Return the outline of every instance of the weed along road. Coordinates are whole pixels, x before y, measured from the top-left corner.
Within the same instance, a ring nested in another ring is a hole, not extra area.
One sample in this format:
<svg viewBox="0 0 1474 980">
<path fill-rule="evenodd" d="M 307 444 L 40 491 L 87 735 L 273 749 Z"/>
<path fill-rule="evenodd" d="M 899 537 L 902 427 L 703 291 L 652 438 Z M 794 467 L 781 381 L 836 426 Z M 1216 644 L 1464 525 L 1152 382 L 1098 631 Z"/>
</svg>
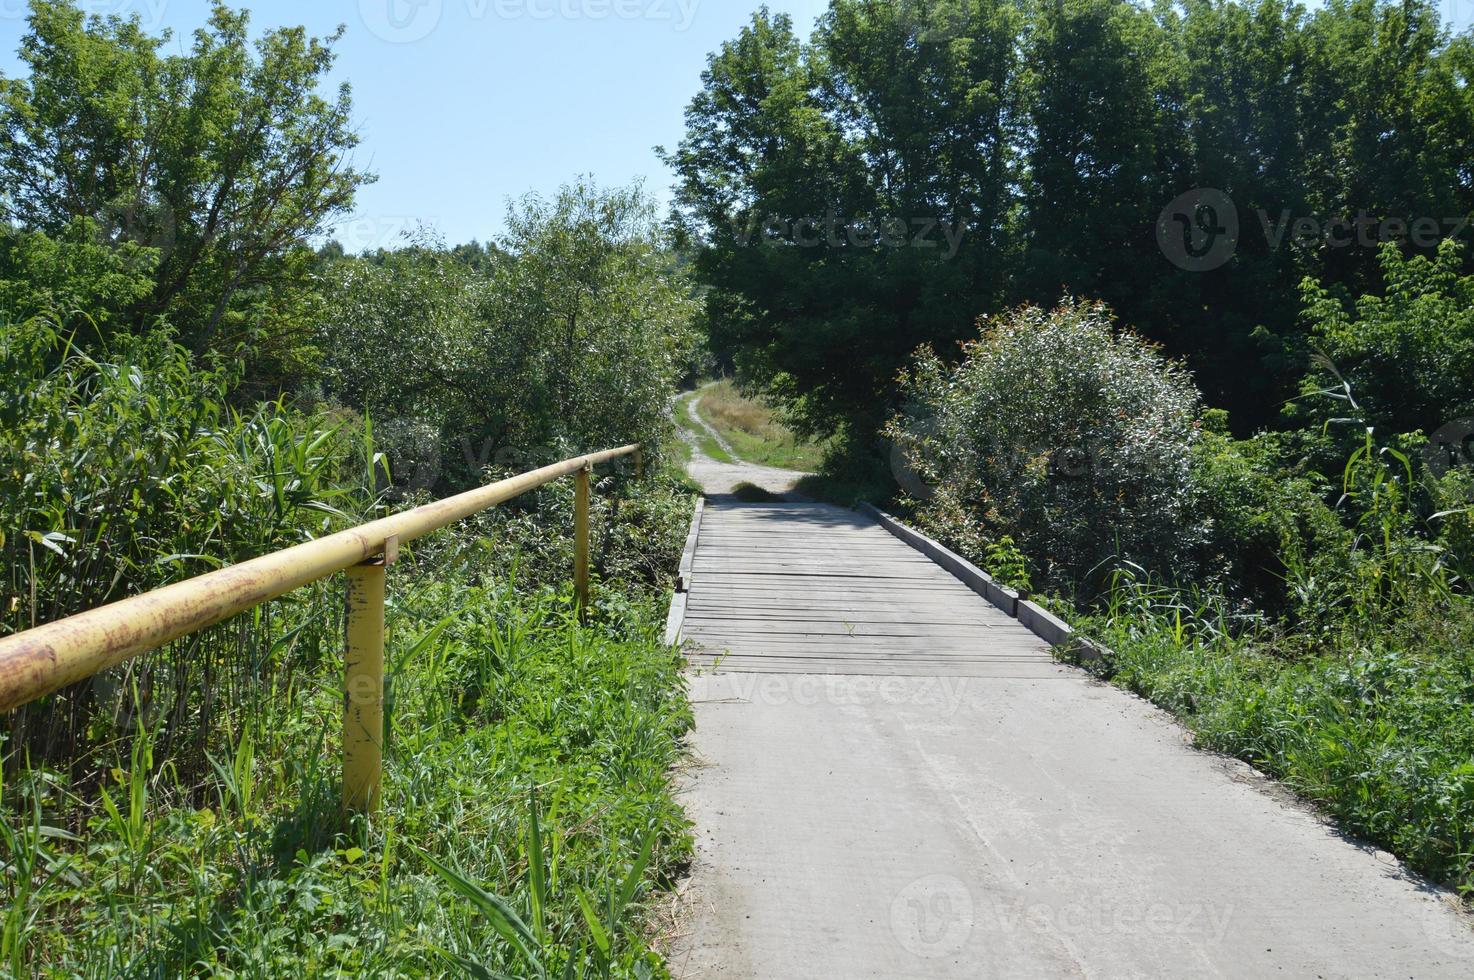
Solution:
<svg viewBox="0 0 1474 980">
<path fill-rule="evenodd" d="M 1474 977 L 1474 935 L 1444 894 L 1407 873 L 1391 857 L 1346 839 L 1244 765 L 1193 749 L 1184 730 L 1152 706 L 1054 660 L 1045 642 L 923 555 L 854 511 L 804 502 L 748 504 L 713 496 L 705 510 L 691 562 L 683 635 L 691 659 L 695 757 L 682 794 L 699 841 L 692 876 L 682 889 L 673 970 L 677 976 L 737 978 L 974 977 Z M 722 475 L 698 459 L 699 478 Z"/>
</svg>

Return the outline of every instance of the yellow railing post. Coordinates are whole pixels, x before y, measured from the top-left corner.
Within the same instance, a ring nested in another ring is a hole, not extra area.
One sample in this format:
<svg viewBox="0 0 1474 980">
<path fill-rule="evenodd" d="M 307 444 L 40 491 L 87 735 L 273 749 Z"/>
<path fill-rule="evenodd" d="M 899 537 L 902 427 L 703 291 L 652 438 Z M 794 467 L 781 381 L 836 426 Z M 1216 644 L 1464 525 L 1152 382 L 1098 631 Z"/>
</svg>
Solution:
<svg viewBox="0 0 1474 980">
<path fill-rule="evenodd" d="M 381 778 L 383 721 L 385 560 L 376 560 L 348 568 L 346 597 L 345 704 L 343 743 L 342 803 L 345 813 L 374 814 L 379 802 Z"/>
<path fill-rule="evenodd" d="M 575 531 L 575 606 L 581 620 L 585 618 L 589 601 L 590 478 L 593 466 L 587 465 L 576 472 Z"/>
<path fill-rule="evenodd" d="M 196 633 L 295 590 L 383 554 L 391 565 L 399 547 L 529 491 L 580 472 L 586 485 L 591 466 L 623 458 L 640 447 L 628 445 L 562 461 L 438 501 L 389 516 L 23 631 L 0 639 L 0 715 L 189 634 Z M 363 707 L 382 713 L 382 572 L 377 587 L 379 598 L 369 602 L 374 572 L 350 572 L 350 590 L 361 597 L 349 619 L 350 648 L 374 651 L 379 668 L 363 656 L 348 658 L 360 678 L 345 693 L 345 713 L 355 705 L 355 690 Z M 369 736 L 375 759 L 379 754 L 380 724 L 370 718 L 352 722 L 349 726 Z M 583 538 L 583 602 L 587 604 L 587 531 Z M 378 620 L 377 639 L 354 640 L 369 635 L 369 618 Z M 345 779 L 345 793 L 358 783 Z M 366 784 L 371 799 L 376 780 Z"/>
</svg>

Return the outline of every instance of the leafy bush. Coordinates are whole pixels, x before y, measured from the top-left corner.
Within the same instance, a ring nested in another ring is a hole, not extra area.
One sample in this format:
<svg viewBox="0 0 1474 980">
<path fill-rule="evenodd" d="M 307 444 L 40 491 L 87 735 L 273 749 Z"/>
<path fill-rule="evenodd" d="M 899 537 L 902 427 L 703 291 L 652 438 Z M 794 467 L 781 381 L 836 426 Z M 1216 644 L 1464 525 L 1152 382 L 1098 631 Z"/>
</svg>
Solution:
<svg viewBox="0 0 1474 980">
<path fill-rule="evenodd" d="M 1196 507 L 1208 531 L 1198 563 L 1200 586 L 1271 617 L 1294 615 L 1321 619 L 1331 611 L 1323 605 L 1335 585 L 1345 582 L 1353 535 L 1327 501 L 1337 499 L 1335 483 L 1293 460 L 1301 440 L 1267 432 L 1245 440 L 1234 440 L 1217 424 L 1208 426 L 1194 449 L 1193 471 L 1197 494 Z M 1298 577 L 1290 574 L 1291 564 L 1301 571 Z M 1216 414 L 1210 411 L 1204 417 L 1211 422 Z"/>
<path fill-rule="evenodd" d="M 1132 333 L 1115 329 L 1107 312 L 1099 306 L 1072 301 L 1051 312 L 1031 307 L 982 321 L 982 337 L 964 346 L 962 362 L 951 366 L 924 348 L 901 381 L 907 408 L 887 429 L 925 486 L 922 519 L 973 555 L 982 557 L 988 543 L 1010 536 L 1031 562 L 1041 584 L 1087 595 L 1102 582 L 1110 565 L 1126 563 L 1185 574 L 1207 531 L 1196 514 L 1192 458 L 1198 438 L 1198 395 L 1186 373 Z"/>
<path fill-rule="evenodd" d="M 1443 243 L 1435 257 L 1405 256 L 1395 244 L 1385 244 L 1379 254 L 1385 292 L 1362 294 L 1351 304 L 1342 290 L 1331 290 L 1310 279 L 1303 286 L 1304 315 L 1325 358 L 1304 385 L 1305 393 L 1328 391 L 1340 394 L 1349 386 L 1356 399 L 1358 413 L 1381 433 L 1433 431 L 1445 423 L 1474 414 L 1474 276 L 1462 275 L 1462 248 L 1452 240 Z"/>
<path fill-rule="evenodd" d="M 159 255 L 158 249 L 131 242 L 109 243 L 100 225 L 88 218 L 76 218 L 54 236 L 7 227 L 0 229 L 0 314 L 15 322 L 46 315 L 88 337 L 106 337 L 117 329 L 119 321 L 126 321 L 129 310 L 151 293 Z"/>
<path fill-rule="evenodd" d="M 294 698 L 265 702 L 237 717 L 229 741 L 211 750 L 200 800 L 155 748 L 155 729 L 143 728 L 101 789 L 116 805 L 97 807 L 45 768 L 25 769 L 6 784 L 0 828 L 0 865 L 40 870 L 0 878 L 0 972 L 79 975 L 427 976 L 461 972 L 466 963 L 507 976 L 659 977 L 664 971 L 647 938 L 649 890 L 667 883 L 690 857 L 690 836 L 668 781 L 691 720 L 678 658 L 659 641 L 662 607 L 638 602 L 616 623 L 581 629 L 567 602 L 502 581 L 483 585 L 411 565 L 394 570 L 388 618 L 389 722 L 382 815 L 342 833 L 335 782 L 341 712 L 336 660 L 297 678 Z M 527 927 L 529 942 L 509 939 L 489 894 Z M 609 891 L 628 884 L 628 900 L 605 912 Z"/>
<path fill-rule="evenodd" d="M 326 393 L 379 419 L 400 483 L 418 489 L 452 489 L 480 482 L 484 467 L 524 469 L 590 450 L 642 441 L 654 460 L 670 429 L 668 399 L 696 343 L 691 324 L 694 306 L 682 275 L 671 267 L 649 198 L 637 188 L 609 191 L 582 184 L 566 188 L 551 202 L 532 197 L 511 212 L 509 234 L 488 260 L 474 265 L 429 241 L 395 254 L 340 260 L 335 269 L 331 312 L 322 329 L 321 347 L 326 351 Z"/>
<path fill-rule="evenodd" d="M 374 505 L 373 454 L 361 426 L 323 416 L 304 416 L 277 402 L 245 415 L 224 406 L 231 375 L 202 367 L 161 328 L 137 337 L 121 335 L 112 350 L 93 356 L 71 346 L 44 320 L 34 319 L 0 329 L 0 380 L 11 394 L 0 410 L 0 633 L 9 633 L 316 537 L 367 515 Z M 262 656 L 280 614 L 291 620 L 290 605 L 321 599 L 312 588 L 265 610 L 259 619 L 209 631 L 121 669 L 58 693 L 13 716 L 11 729 L 18 743 L 60 758 L 133 728 L 134 688 L 149 719 L 167 718 L 162 756 L 180 740 L 204 737 L 217 697 L 246 678 L 267 679 L 287 665 Z M 335 617 L 301 620 L 277 653 L 312 658 L 331 637 Z"/>
<path fill-rule="evenodd" d="M 631 467 L 614 463 L 598 470 L 591 486 L 591 567 L 596 607 L 604 594 L 641 599 L 664 598 L 673 587 L 694 507 L 694 495 L 684 482 L 665 472 L 635 483 Z M 548 485 L 509 504 L 469 518 L 461 533 L 433 538 L 422 544 L 418 551 L 431 566 L 464 569 L 481 581 L 511 577 L 527 588 L 569 589 L 573 565 L 574 483 L 564 479 Z"/>
</svg>

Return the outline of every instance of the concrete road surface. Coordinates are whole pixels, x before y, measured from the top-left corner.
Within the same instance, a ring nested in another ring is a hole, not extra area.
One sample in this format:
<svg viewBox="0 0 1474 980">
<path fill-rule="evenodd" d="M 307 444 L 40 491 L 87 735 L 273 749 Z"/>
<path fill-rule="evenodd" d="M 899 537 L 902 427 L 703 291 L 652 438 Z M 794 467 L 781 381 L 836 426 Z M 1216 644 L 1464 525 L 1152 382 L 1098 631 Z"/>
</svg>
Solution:
<svg viewBox="0 0 1474 980">
<path fill-rule="evenodd" d="M 1408 875 L 1389 856 L 1345 840 L 1246 766 L 1196 751 L 1174 721 L 1139 700 L 1063 667 L 1054 677 L 1035 679 L 732 674 L 699 676 L 693 683 L 698 758 L 683 798 L 698 833 L 698 861 L 682 896 L 682 933 L 672 963 L 676 976 L 725 978 L 1154 977 L 1474 977 L 1474 934 L 1443 893 Z"/>
<path fill-rule="evenodd" d="M 748 508 L 716 501 L 699 542 L 689 601 L 706 666 L 692 680 L 695 756 L 682 794 L 699 839 L 693 874 L 681 890 L 672 967 L 678 977 L 747 978 L 1307 977 L 1474 978 L 1474 934 L 1446 894 L 1407 874 L 1387 855 L 1345 839 L 1248 767 L 1192 749 L 1184 729 L 1143 701 L 1054 663 L 1041 643 L 1030 646 L 981 598 L 928 575 L 903 545 L 859 519 L 801 503 Z"/>
</svg>

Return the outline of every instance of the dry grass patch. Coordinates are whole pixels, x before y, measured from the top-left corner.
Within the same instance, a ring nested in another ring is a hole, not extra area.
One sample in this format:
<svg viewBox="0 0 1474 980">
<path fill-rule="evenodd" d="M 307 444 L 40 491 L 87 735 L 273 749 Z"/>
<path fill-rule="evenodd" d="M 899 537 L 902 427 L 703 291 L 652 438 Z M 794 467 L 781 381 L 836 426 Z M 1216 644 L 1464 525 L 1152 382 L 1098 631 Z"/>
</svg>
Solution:
<svg viewBox="0 0 1474 980">
<path fill-rule="evenodd" d="M 811 473 L 823 460 L 825 449 L 823 445 L 802 440 L 782 423 L 773 409 L 760 400 L 744 395 L 729 378 L 702 389 L 697 406 L 701 414 L 717 431 L 739 457 L 748 462 Z"/>
</svg>

